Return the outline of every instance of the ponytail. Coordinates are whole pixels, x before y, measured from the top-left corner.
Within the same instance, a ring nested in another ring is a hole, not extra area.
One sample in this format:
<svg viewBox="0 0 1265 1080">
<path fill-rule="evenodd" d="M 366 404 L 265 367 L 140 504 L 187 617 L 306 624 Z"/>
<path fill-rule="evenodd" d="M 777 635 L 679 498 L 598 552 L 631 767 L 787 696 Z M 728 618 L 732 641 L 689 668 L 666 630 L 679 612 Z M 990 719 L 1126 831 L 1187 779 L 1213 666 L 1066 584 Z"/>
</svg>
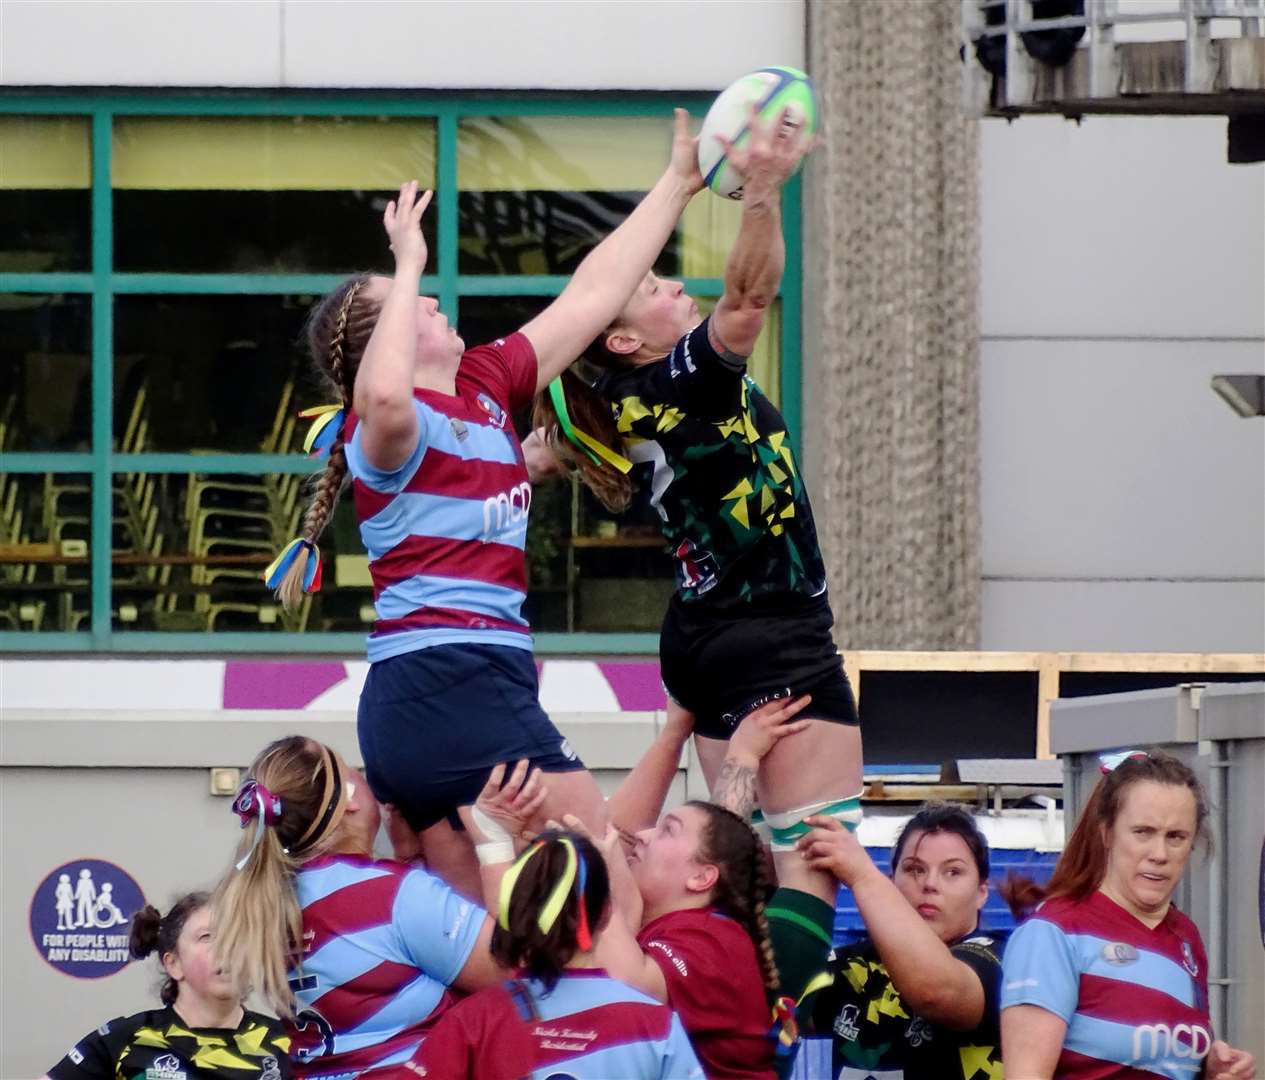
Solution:
<svg viewBox="0 0 1265 1080">
<path fill-rule="evenodd" d="M 351 410 L 356 375 L 380 308 L 364 292 L 370 278 L 361 274 L 343 282 L 314 308 L 306 327 L 307 344 L 325 391 L 346 411 Z M 320 585 L 318 540 L 327 528 L 347 480 L 348 469 L 341 416 L 336 419 L 333 438 L 326 443 L 328 451 L 325 467 L 311 483 L 312 494 L 298 538 L 290 543 L 265 574 L 265 581 L 273 588 L 285 611 L 296 611 L 305 592 L 316 592 Z"/>
<path fill-rule="evenodd" d="M 296 735 L 271 743 L 257 758 L 232 807 L 242 819 L 243 833 L 237 847 L 235 864 L 224 876 L 215 892 L 215 953 L 231 984 L 242 997 L 257 991 L 280 1016 L 293 1016 L 295 1000 L 288 981 L 289 967 L 302 958 L 302 913 L 294 888 L 294 875 L 303 861 L 320 851 L 334 833 L 346 808 L 346 785 L 333 752 L 321 744 Z"/>
<path fill-rule="evenodd" d="M 536 396 L 532 418 L 532 430 L 543 430 L 543 438 L 566 471 L 579 474 L 581 480 L 608 510 L 617 513 L 627 509 L 634 488 L 628 475 L 605 460 L 596 460 L 566 436 L 551 394 L 547 390 Z M 566 410 L 575 426 L 615 455 L 623 455 L 623 441 L 618 431 L 608 399 L 594 386 L 589 384 L 572 369 L 567 369 L 560 377 L 560 386 Z"/>
<path fill-rule="evenodd" d="M 521 969 L 544 984 L 546 991 L 552 991 L 565 966 L 579 953 L 594 949 L 594 936 L 601 928 L 609 903 L 609 877 L 604 860 L 591 842 L 576 833 L 552 831 L 541 834 L 510 868 L 503 879 L 501 902 L 490 943 L 490 955 L 506 968 Z"/>
</svg>

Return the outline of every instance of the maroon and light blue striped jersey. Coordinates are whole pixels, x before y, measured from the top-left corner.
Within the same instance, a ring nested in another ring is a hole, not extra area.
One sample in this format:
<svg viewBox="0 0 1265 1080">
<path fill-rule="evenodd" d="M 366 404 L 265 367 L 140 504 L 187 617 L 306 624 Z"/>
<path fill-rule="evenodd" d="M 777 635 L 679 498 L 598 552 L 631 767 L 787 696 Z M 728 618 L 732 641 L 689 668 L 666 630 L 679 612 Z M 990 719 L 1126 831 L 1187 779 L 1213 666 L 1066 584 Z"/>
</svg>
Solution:
<svg viewBox="0 0 1265 1080">
<path fill-rule="evenodd" d="M 1004 956 L 1001 1006 L 1036 1005 L 1061 1017 L 1068 1027 L 1055 1075 L 1072 1080 L 1142 1080 L 1156 1076 L 1187 1080 L 1199 1073 L 1213 1039 L 1208 1010 L 1206 958 L 1199 932 L 1189 918 L 1171 906 L 1162 923 L 1151 929 L 1099 891 L 1080 901 L 1058 898 L 1045 902 L 1010 938 Z"/>
<path fill-rule="evenodd" d="M 309 861 L 296 875 L 296 890 L 303 916 L 303 953 L 301 967 L 290 972 L 290 984 L 298 1000 L 298 1014 L 287 1025 L 296 1077 L 311 1079 L 336 1076 L 392 1077 L 416 1053 L 424 1035 L 454 1000 L 448 989 L 469 958 L 486 917 L 482 909 L 454 893 L 444 882 L 425 871 L 398 862 L 334 854 Z"/>
<path fill-rule="evenodd" d="M 530 629 L 520 612 L 527 588 L 524 549 L 532 490 L 510 412 L 531 402 L 537 379 L 536 355 L 530 341 L 520 332 L 464 353 L 457 372 L 455 396 L 423 388 L 413 391 L 420 438 L 407 460 L 391 473 L 372 467 L 363 453 L 359 417 L 352 411 L 345 427 L 346 450 L 361 536 L 369 555 L 377 620 L 367 645 L 370 663 L 433 645 L 474 642 L 532 648 Z"/>
<path fill-rule="evenodd" d="M 435 1080 L 549 1080 L 556 1077 L 572 1080 L 703 1080 L 704 1074 L 680 1021 L 669 1007 L 595 969 L 566 971 L 551 992 L 538 980 L 526 978 L 516 983 L 484 989 L 451 1009 L 429 1034 L 419 1054 L 420 1075 Z"/>
</svg>

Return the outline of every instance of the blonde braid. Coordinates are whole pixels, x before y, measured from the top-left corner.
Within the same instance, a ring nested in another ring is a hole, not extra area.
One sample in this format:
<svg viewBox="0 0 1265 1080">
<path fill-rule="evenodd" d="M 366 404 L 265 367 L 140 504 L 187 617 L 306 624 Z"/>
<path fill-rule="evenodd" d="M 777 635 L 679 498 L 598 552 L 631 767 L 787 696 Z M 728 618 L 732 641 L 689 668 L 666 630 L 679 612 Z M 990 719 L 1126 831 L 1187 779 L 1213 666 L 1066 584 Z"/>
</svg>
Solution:
<svg viewBox="0 0 1265 1080">
<path fill-rule="evenodd" d="M 341 429 L 330 447 L 325 467 L 312 483 L 312 497 L 304 515 L 300 538 L 313 546 L 328 525 L 347 480 L 348 467 L 343 436 Z M 327 349 L 327 366 L 344 409 L 349 409 L 353 395 L 354 379 L 349 379 L 344 354 L 348 323 L 355 299 L 366 279 L 355 279 L 348 287 L 339 305 Z M 296 610 L 302 601 L 304 581 L 309 560 L 314 555 L 307 546 L 302 546 L 276 591 L 284 609 L 289 612 Z"/>
</svg>

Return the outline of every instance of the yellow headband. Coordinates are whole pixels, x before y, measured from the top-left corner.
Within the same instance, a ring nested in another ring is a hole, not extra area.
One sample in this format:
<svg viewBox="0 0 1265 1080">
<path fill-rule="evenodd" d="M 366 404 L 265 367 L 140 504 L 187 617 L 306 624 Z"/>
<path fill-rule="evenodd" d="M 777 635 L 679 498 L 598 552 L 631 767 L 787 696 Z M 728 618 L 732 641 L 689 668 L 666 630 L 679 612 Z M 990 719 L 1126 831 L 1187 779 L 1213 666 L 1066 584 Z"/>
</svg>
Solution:
<svg viewBox="0 0 1265 1080">
<path fill-rule="evenodd" d="M 577 876 L 578 860 L 576 849 L 570 838 L 563 836 L 557 838 L 567 851 L 567 862 L 563 873 L 538 914 L 537 925 L 543 934 L 548 934 L 556 923 L 574 884 Z M 509 909 L 513 890 L 521 873 L 531 859 L 547 845 L 548 841 L 541 839 L 533 843 L 506 872 L 501 881 L 499 900 L 498 923 L 505 932 L 510 932 Z"/>
</svg>

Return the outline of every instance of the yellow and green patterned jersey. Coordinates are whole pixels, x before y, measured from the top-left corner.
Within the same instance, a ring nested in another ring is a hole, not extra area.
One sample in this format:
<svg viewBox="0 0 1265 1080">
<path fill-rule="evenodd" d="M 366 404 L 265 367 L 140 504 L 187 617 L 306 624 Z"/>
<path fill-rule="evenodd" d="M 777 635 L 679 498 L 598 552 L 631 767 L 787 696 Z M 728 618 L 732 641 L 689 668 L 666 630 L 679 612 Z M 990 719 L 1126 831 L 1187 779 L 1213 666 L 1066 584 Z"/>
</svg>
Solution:
<svg viewBox="0 0 1265 1080">
<path fill-rule="evenodd" d="M 172 1006 L 112 1020 L 85 1037 L 47 1073 L 51 1080 L 242 1080 L 289 1080 L 293 1076 L 288 1057 L 290 1040 L 276 1019 L 246 1011 L 236 1029 L 188 1027 Z"/>
<path fill-rule="evenodd" d="M 832 1075 L 847 1080 L 1003 1080 L 999 1022 L 999 1005 L 1002 944 L 991 935 L 978 931 L 949 946 L 953 957 L 970 967 L 980 980 L 984 995 L 984 1010 L 979 1024 L 970 1031 L 957 1031 L 935 1024 L 916 1014 L 906 1005 L 871 941 L 864 941 L 849 949 L 832 954 L 830 966 L 831 983 L 813 992 L 801 1005 L 799 1013 L 804 1030 L 832 1038 Z"/>
<path fill-rule="evenodd" d="M 707 597 L 709 602 L 727 606 L 782 595 L 813 597 L 825 591 L 825 574 L 810 506 L 783 417 L 746 372 L 744 363 L 722 358 L 711 345 L 707 321 L 680 339 L 666 358 L 607 377 L 600 388 L 610 402 L 630 460 L 651 465 L 650 497 L 677 562 L 678 593 L 685 602 Z"/>
</svg>

